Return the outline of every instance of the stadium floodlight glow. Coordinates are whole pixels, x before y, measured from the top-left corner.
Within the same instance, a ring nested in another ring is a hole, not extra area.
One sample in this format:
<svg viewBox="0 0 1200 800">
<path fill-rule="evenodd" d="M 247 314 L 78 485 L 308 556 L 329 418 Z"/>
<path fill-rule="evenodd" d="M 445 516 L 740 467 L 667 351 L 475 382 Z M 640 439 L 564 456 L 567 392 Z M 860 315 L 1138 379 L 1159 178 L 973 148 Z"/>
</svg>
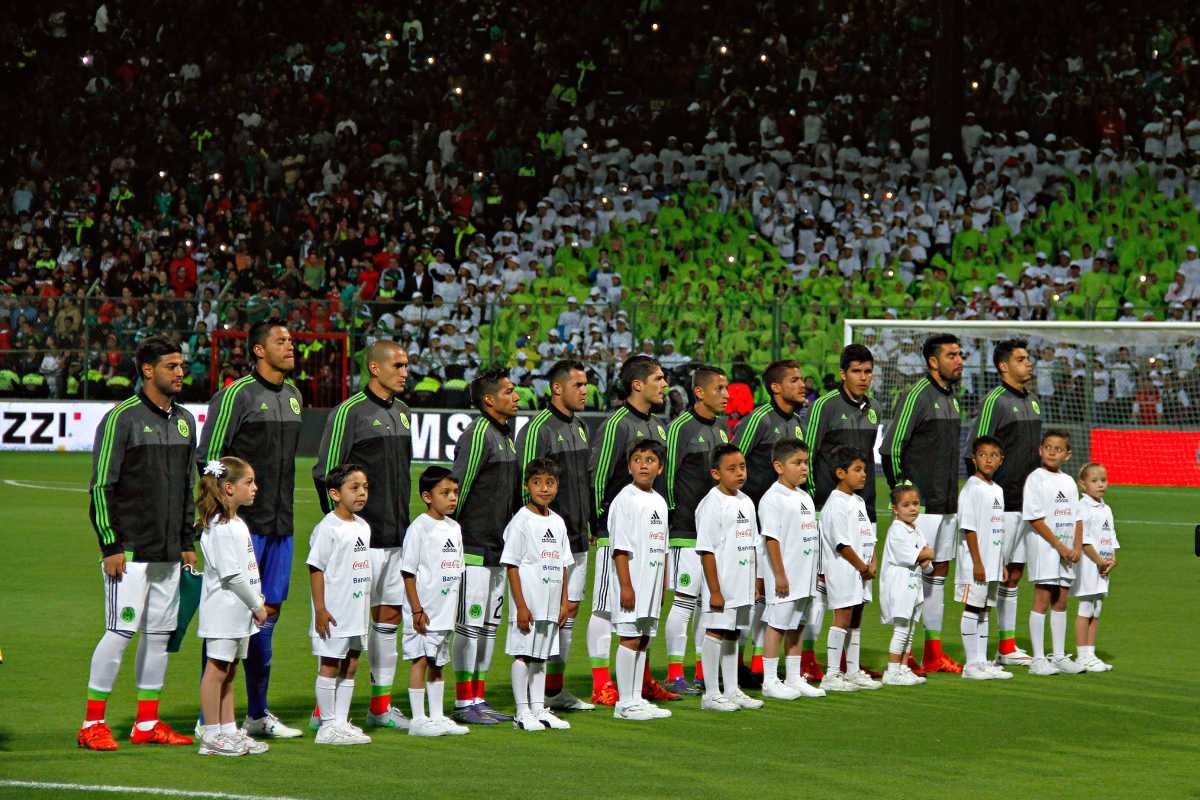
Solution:
<svg viewBox="0 0 1200 800">
<path fill-rule="evenodd" d="M 659 23 L 655 22 L 653 23 L 652 23 L 650 27 L 653 32 L 658 32 L 660 27 Z"/>
<path fill-rule="evenodd" d="M 976 80 L 972 80 L 970 85 L 971 91 L 978 91 L 980 87 L 980 83 Z"/>
<path fill-rule="evenodd" d="M 164 170 L 159 170 L 158 172 L 158 176 L 161 180 L 167 176 L 167 172 Z"/>
<path fill-rule="evenodd" d="M 490 63 L 493 59 L 493 55 L 489 52 L 485 52 L 483 55 L 483 61 L 486 63 Z"/>
<path fill-rule="evenodd" d="M 86 53 L 81 56 L 80 60 L 82 65 L 86 67 L 90 67 L 93 62 L 93 57 L 90 53 Z"/>
<path fill-rule="evenodd" d="M 427 64 L 432 65 L 436 62 L 434 56 L 430 56 L 426 59 L 427 63 Z"/>
<path fill-rule="evenodd" d="M 387 31 L 384 35 L 384 39 L 389 42 L 393 40 L 393 34 L 391 31 Z"/>
</svg>

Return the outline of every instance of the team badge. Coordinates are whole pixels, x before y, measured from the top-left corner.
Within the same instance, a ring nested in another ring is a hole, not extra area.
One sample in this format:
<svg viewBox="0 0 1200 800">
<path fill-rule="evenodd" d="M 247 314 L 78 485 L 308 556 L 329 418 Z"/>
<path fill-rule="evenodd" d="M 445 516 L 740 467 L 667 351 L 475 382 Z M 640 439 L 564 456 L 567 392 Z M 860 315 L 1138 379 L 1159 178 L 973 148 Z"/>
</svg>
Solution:
<svg viewBox="0 0 1200 800">
<path fill-rule="evenodd" d="M 469 616 L 473 619 L 478 619 L 482 617 L 483 611 L 481 604 L 476 603 L 471 605 L 468 611 Z"/>
<path fill-rule="evenodd" d="M 289 404 L 291 409 L 295 415 L 301 415 L 301 407 L 299 402 L 297 398 L 291 397 L 289 400 Z"/>
<path fill-rule="evenodd" d="M 410 430 L 410 421 L 408 415 L 402 412 L 401 411 L 400 418 L 401 423 L 406 430 Z"/>
<path fill-rule="evenodd" d="M 679 582 L 681 586 L 686 587 L 690 585 L 692 580 L 691 576 L 686 573 L 679 577 Z"/>
<path fill-rule="evenodd" d="M 657 427 L 658 433 L 661 439 L 665 441 L 667 437 L 667 434 L 665 429 L 660 423 Z"/>
<path fill-rule="evenodd" d="M 798 425 L 794 427 L 794 435 L 796 439 L 803 439 L 803 435 L 802 428 Z"/>
<path fill-rule="evenodd" d="M 1036 399 L 1031 401 L 1031 405 L 1034 413 L 1040 416 L 1040 405 Z"/>
<path fill-rule="evenodd" d="M 129 623 L 133 621 L 135 617 L 135 612 L 133 608 L 128 605 L 121 610 L 121 617 L 122 621 Z"/>
<path fill-rule="evenodd" d="M 178 431 L 182 437 L 187 438 L 190 436 L 190 428 L 185 419 L 180 418 L 177 422 L 177 427 Z"/>
<path fill-rule="evenodd" d="M 729 438 L 726 430 L 722 428 L 719 432 L 720 440 L 721 438 L 722 443 L 729 444 Z"/>
<path fill-rule="evenodd" d="M 878 420 L 878 416 L 876 410 L 873 408 L 869 408 L 867 415 L 868 421 L 872 424 L 877 424 Z"/>
</svg>

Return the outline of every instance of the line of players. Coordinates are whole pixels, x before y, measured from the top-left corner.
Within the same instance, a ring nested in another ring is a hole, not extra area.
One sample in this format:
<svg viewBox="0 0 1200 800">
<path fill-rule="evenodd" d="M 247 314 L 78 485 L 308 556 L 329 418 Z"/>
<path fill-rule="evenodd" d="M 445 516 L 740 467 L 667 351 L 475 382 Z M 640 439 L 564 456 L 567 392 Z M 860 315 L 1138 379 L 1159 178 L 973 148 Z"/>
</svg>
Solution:
<svg viewBox="0 0 1200 800">
<path fill-rule="evenodd" d="M 654 359 L 637 355 L 623 365 L 620 378 L 627 400 L 603 425 L 593 444 L 577 414 L 586 400 L 586 374 L 579 363 L 561 362 L 550 371 L 551 403 L 514 438 L 511 425 L 519 407 L 511 381 L 500 372 L 484 373 L 471 386 L 480 415 L 461 435 L 451 476 L 459 488 L 455 519 L 461 527 L 465 563 L 453 643 L 456 720 L 489 725 L 511 718 L 488 705 L 484 691 L 505 597 L 504 530 L 522 503 L 520 475 L 527 464 L 547 457 L 557 465 L 561 481 L 552 507 L 563 519 L 573 563 L 566 574 L 564 619 L 545 672 L 547 707 L 566 711 L 593 707 L 564 689 L 562 676 L 586 579 L 586 551 L 593 538 L 598 549 L 587 645 L 593 672 L 593 703 L 617 704 L 622 697 L 608 670 L 617 599 L 609 572 L 615 568 L 609 523 L 614 501 L 632 481 L 627 459 L 637 443 L 654 440 L 666 449 L 664 470 L 653 485 L 667 499 L 670 582 L 675 595 L 666 622 L 668 685 L 659 685 L 644 664 L 641 694 L 647 700 L 672 700 L 703 685 L 709 636 L 698 636 L 709 573 L 701 550 L 697 508 L 712 486 L 712 455 L 730 439 L 721 420 L 728 387 L 721 370 L 700 367 L 693 378 L 694 405 L 666 429 L 652 414 L 662 402 L 666 378 Z M 172 400 L 181 387 L 182 357 L 174 344 L 151 336 L 138 352 L 143 391 L 107 414 L 96 435 L 91 514 L 103 551 L 108 628 L 93 657 L 86 719 L 78 743 L 94 749 L 116 749 L 103 713 L 126 643 L 140 630 L 138 667 L 139 709 L 132 740 L 182 745 L 185 739 L 156 718 L 166 656 L 158 641 L 175 626 L 179 562 L 195 564 L 190 488 L 195 462 L 234 455 L 251 464 L 262 488 L 254 505 L 246 508 L 267 619 L 250 641 L 245 666 L 249 703 L 246 731 L 266 738 L 300 736 L 267 709 L 272 627 L 287 594 L 291 564 L 292 474 L 299 429 L 299 397 L 286 376 L 295 365 L 290 336 L 281 321 L 267 321 L 249 334 L 255 370 L 213 397 L 202 443 L 184 459 L 179 455 L 194 444 L 195 421 Z M 313 474 L 324 509 L 334 510 L 328 479 L 341 464 L 361 465 L 371 488 L 360 514 L 370 527 L 371 623 L 366 639 L 372 683 L 370 726 L 404 728 L 408 720 L 390 703 L 398 633 L 407 600 L 401 558 L 408 517 L 411 442 L 408 410 L 398 399 L 408 375 L 404 348 L 381 340 L 368 352 L 369 385 L 330 413 Z M 883 466 L 890 485 L 916 485 L 925 509 L 913 521 L 933 549 L 930 572 L 923 576 L 924 670 L 959 671 L 939 647 L 944 586 L 956 538 L 959 415 L 953 392 L 962 371 L 962 352 L 954 338 L 942 335 L 924 345 L 929 374 L 903 395 L 884 437 Z M 798 412 L 804 404 L 801 371 L 795 361 L 774 362 L 763 375 L 771 399 L 739 422 L 731 438 L 745 462 L 745 493 L 754 509 L 773 484 L 776 443 L 804 439 L 813 460 L 808 485 L 819 508 L 836 491 L 834 453 L 848 448 L 871 452 L 879 413 L 868 394 L 874 360 L 865 348 L 850 345 L 842 355 L 841 385 L 813 404 L 806 438 Z M 996 436 L 1006 456 L 995 476 L 1004 493 L 1006 576 L 998 601 L 1002 663 L 1027 663 L 1032 659 L 1015 648 L 1016 583 L 1021 573 L 1020 492 L 1036 462 L 1040 425 L 1037 403 L 1026 391 L 1033 369 L 1023 342 L 995 348 L 1001 384 L 988 398 L 976 423 L 977 434 Z M 818 581 L 799 646 L 808 678 L 822 678 L 813 654 L 829 591 Z M 752 602 L 747 647 L 753 650 L 752 670 L 762 671 L 764 645 L 777 657 L 779 640 L 763 622 L 766 602 Z M 864 481 L 856 488 L 873 531 L 875 516 L 873 458 L 862 458 Z M 695 631 L 700 653 L 693 685 L 682 674 L 686 643 Z M 770 576 L 765 573 L 753 596 L 763 599 Z M 852 656 L 857 640 L 848 632 L 843 650 Z M 796 642 L 787 637 L 789 679 Z"/>
</svg>

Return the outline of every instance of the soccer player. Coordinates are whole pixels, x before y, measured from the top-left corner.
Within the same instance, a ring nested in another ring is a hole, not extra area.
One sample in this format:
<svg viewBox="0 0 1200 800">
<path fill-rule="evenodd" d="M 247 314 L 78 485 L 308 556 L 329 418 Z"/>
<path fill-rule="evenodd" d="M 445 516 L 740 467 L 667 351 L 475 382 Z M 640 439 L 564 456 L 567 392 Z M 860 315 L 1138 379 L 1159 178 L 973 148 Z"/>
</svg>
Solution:
<svg viewBox="0 0 1200 800">
<path fill-rule="evenodd" d="M 371 489 L 360 515 L 372 529 L 369 553 L 372 568 L 370 625 L 367 648 L 372 688 L 367 724 L 371 727 L 406 729 L 409 721 L 390 702 L 397 661 L 396 635 L 401 622 L 405 591 L 401 567 L 403 541 L 409 522 L 410 472 L 412 451 L 410 410 L 398 397 L 405 390 L 409 367 L 407 351 L 395 341 L 380 339 L 369 347 L 366 358 L 369 379 L 366 387 L 337 406 L 327 418 L 312 473 L 323 511 L 333 511 L 327 477 L 339 464 L 354 462 L 366 472 Z"/>
<path fill-rule="evenodd" d="M 504 371 L 493 369 L 479 374 L 470 384 L 470 399 L 481 414 L 461 433 L 456 450 L 452 473 L 460 488 L 455 516 L 462 529 L 465 569 L 452 651 L 456 677 L 455 721 L 471 724 L 492 724 L 513 719 L 495 710 L 485 700 L 485 683 L 504 609 L 505 570 L 500 559 L 504 545 L 503 532 L 520 505 L 521 490 L 518 475 L 518 457 L 512 433 L 512 421 L 518 413 L 519 400 L 513 383 Z"/>
<path fill-rule="evenodd" d="M 511 625 L 506 635 L 506 653 L 513 657 L 511 679 L 515 702 L 513 727 L 530 733 L 551 729 L 565 730 L 572 726 L 545 707 L 545 662 L 558 648 L 558 628 L 568 616 L 567 581 L 566 573 L 574 564 L 564 520 L 549 508 L 558 488 L 558 465 L 550 459 L 534 459 L 525 468 L 523 485 L 530 499 L 514 516 L 503 531 L 503 551 L 499 559 L 507 571 Z"/>
<path fill-rule="evenodd" d="M 770 397 L 769 401 L 758 406 L 735 426 L 733 441 L 745 456 L 747 468 L 747 477 L 743 491 L 756 505 L 775 479 L 772 457 L 774 444 L 782 439 L 805 439 L 798 412 L 806 403 L 805 387 L 799 363 L 794 360 L 780 360 L 769 365 L 763 373 L 762 382 Z M 751 625 L 745 630 L 752 641 L 751 665 L 745 681 L 750 686 L 760 685 L 763 671 L 762 660 L 764 628 L 762 621 L 763 603 L 756 601 L 752 614 Z M 762 585 L 758 586 L 758 596 L 762 598 Z"/>
<path fill-rule="evenodd" d="M 820 510 L 835 487 L 834 471 L 828 462 L 836 447 L 848 446 L 868 455 L 873 455 L 880 417 L 878 403 L 868 395 L 873 381 L 874 360 L 871 351 L 862 344 L 851 344 L 844 348 L 840 357 L 840 386 L 820 397 L 813 403 L 806 426 L 807 442 L 811 460 L 809 489 Z M 802 671 L 806 678 L 821 680 L 824 672 L 815 657 L 815 644 L 824 620 L 826 595 L 823 582 L 819 582 L 802 639 Z M 863 498 L 869 519 L 876 522 L 876 489 L 874 457 L 866 462 L 867 480 L 859 494 Z"/>
<path fill-rule="evenodd" d="M 696 530 L 695 508 L 712 487 L 711 469 L 712 455 L 716 448 L 730 440 L 723 417 L 728 399 L 728 380 L 723 370 L 713 366 L 699 366 L 692 374 L 693 406 L 678 416 L 668 427 L 665 483 L 670 517 L 670 581 L 674 595 L 666 623 L 666 646 L 668 658 L 667 689 L 675 693 L 693 695 L 702 691 L 686 682 L 683 667 L 689 635 L 689 626 L 703 578 L 699 555 L 695 551 Z M 702 643 L 702 633 L 696 625 L 696 680 L 701 682 L 703 674 L 699 651 Z"/>
<path fill-rule="evenodd" d="M 1027 341 L 1009 338 L 994 345 L 992 360 L 1002 382 L 986 396 L 972 427 L 972 439 L 982 436 L 994 436 L 1000 443 L 1005 457 L 994 478 L 1004 493 L 1005 524 L 1003 554 L 1004 570 L 997 598 L 998 644 L 998 664 L 1028 666 L 1032 658 L 1016 645 L 1017 608 L 1020 580 L 1024 573 L 1028 527 L 1021 518 L 1025 480 L 1039 465 L 1038 449 L 1041 438 L 1040 404 L 1030 391 L 1034 377 L 1034 364 L 1029 354 Z"/>
<path fill-rule="evenodd" d="M 230 455 L 247 461 L 253 468 L 259 490 L 254 503 L 240 513 L 250 530 L 268 617 L 252 637 L 243 665 L 247 695 L 247 713 L 245 724 L 247 735 L 269 738 L 292 738 L 300 736 L 302 731 L 288 726 L 269 711 L 268 696 L 273 648 L 273 632 L 282 606 L 288 595 L 293 556 L 293 509 L 295 482 L 295 459 L 300 436 L 302 400 L 298 388 L 287 378 L 295 366 L 294 343 L 284 320 L 270 319 L 254 324 L 248 335 L 248 345 L 255 362 L 252 372 L 219 390 L 210 401 L 198 449 L 199 465 Z"/>
<path fill-rule="evenodd" d="M 950 334 L 937 334 L 926 339 L 922 349 L 928 373 L 898 397 L 893 416 L 885 430 L 880 450 L 885 477 L 891 488 L 909 481 L 919 488 L 925 507 L 916 524 L 936 554 L 932 571 L 923 575 L 925 644 L 921 668 L 909 664 L 915 671 L 960 673 L 962 667 L 942 651 L 941 630 L 944 614 L 946 577 L 956 549 L 957 500 L 959 465 L 960 412 L 955 393 L 963 373 L 963 353 L 957 338 Z"/>
<path fill-rule="evenodd" d="M 590 710 L 595 707 L 564 689 L 564 673 L 572 642 L 575 623 L 586 582 L 590 527 L 593 505 L 588 469 L 590 451 L 586 427 L 576 414 L 584 410 L 587 402 L 588 378 L 583 363 L 571 360 L 560 360 L 552 366 L 546 376 L 550 389 L 549 406 L 538 413 L 517 433 L 516 444 L 522 470 L 536 458 L 550 458 L 560 467 L 559 488 L 551 508 L 563 518 L 575 562 L 568 579 L 569 617 L 560 628 L 558 653 L 549 659 L 546 666 L 547 706 L 557 710 Z M 523 500 L 529 501 L 526 491 Z"/>
<path fill-rule="evenodd" d="M 757 508 L 761 534 L 758 540 L 758 572 L 763 576 L 766 607 L 764 612 L 765 632 L 763 697 L 792 700 L 802 697 L 823 697 L 825 692 L 806 683 L 802 677 L 800 645 L 801 635 L 813 597 L 817 591 L 817 570 L 819 558 L 819 537 L 814 501 L 802 487 L 808 483 L 809 462 L 807 446 L 801 440 L 785 439 L 775 444 L 773 466 L 779 478 L 764 494 Z M 781 644 L 786 647 L 786 682 L 780 682 L 778 675 L 778 657 Z"/>
<path fill-rule="evenodd" d="M 1104 662 L 1095 655 L 1096 632 L 1103 602 L 1108 594 L 1110 573 L 1117 563 L 1116 552 L 1119 548 L 1112 510 L 1103 500 L 1109 485 L 1104 465 L 1092 462 L 1085 465 L 1079 473 L 1079 482 L 1084 494 L 1080 501 L 1078 514 L 1082 522 L 1083 557 L 1080 561 L 1076 579 L 1071 591 L 1079 600 L 1076 624 L 1077 662 L 1091 672 L 1110 671 L 1113 665 Z"/>
<path fill-rule="evenodd" d="M 988 627 L 988 608 L 994 607 L 1003 564 L 1004 508 L 1003 489 L 992 479 L 1005 458 L 1000 443 L 992 437 L 982 436 L 975 439 L 971 447 L 974 473 L 965 483 L 958 497 L 958 526 L 961 532 L 955 578 L 955 595 L 964 605 L 960 629 L 966 655 L 962 678 L 972 680 L 1008 679 L 1013 675 L 987 660 Z"/>
<path fill-rule="evenodd" d="M 313 653 L 319 660 L 315 691 L 321 722 L 314 742 L 326 745 L 354 745 L 371 743 L 371 738 L 349 721 L 358 659 L 364 648 L 372 578 L 372 563 L 369 555 L 371 527 L 359 514 L 369 500 L 368 476 L 361 466 L 345 461 L 323 475 L 333 507 L 315 526 L 310 538 L 306 562 L 310 575 L 312 620 L 309 632 Z"/>
<path fill-rule="evenodd" d="M 609 667 L 613 629 L 610 616 L 612 604 L 610 572 L 612 560 L 607 524 L 609 506 L 622 489 L 632 481 L 628 468 L 628 455 L 633 445 L 644 439 L 657 441 L 665 446 L 668 431 L 652 413 L 662 407 L 667 381 L 660 363 L 650 356 L 636 355 L 623 362 L 618 379 L 626 402 L 603 423 L 598 441 L 593 442 L 589 463 L 596 517 L 597 573 L 593 582 L 592 613 L 587 625 L 587 641 L 593 680 L 592 704 L 615 705 L 619 698 Z M 678 695 L 667 690 L 650 676 L 643 676 L 643 697 L 653 701 L 677 699 Z M 655 489 L 662 495 L 665 490 L 661 477 L 655 481 Z"/>
<path fill-rule="evenodd" d="M 609 529 L 613 561 L 611 593 L 617 598 L 610 615 L 619 639 L 616 662 L 619 699 L 614 708 L 613 718 L 639 721 L 673 716 L 670 710 L 646 702 L 642 696 L 648 646 L 656 633 L 663 598 L 665 562 L 667 550 L 668 511 L 665 499 L 654 490 L 654 482 L 662 474 L 665 449 L 653 439 L 636 442 L 629 455 L 628 466 L 632 479 L 614 499 L 609 511 Z"/>
<path fill-rule="evenodd" d="M 465 735 L 471 730 L 455 723 L 443 714 L 444 690 L 443 667 L 449 661 L 451 637 L 458 605 L 463 563 L 461 528 L 451 517 L 457 507 L 458 487 L 447 468 L 435 465 L 425 469 L 419 480 L 419 492 L 427 510 L 413 521 L 405 537 L 401 566 L 404 577 L 407 601 L 404 606 L 403 656 L 411 662 L 408 689 L 412 718 L 408 731 L 411 736 Z M 426 694 L 430 713 L 425 713 Z"/>
<path fill-rule="evenodd" d="M 934 554 L 915 524 L 920 511 L 920 494 L 916 487 L 910 484 L 895 487 L 891 492 L 891 502 L 894 518 L 887 532 L 884 560 L 880 576 L 880 601 L 881 623 L 894 626 L 889 646 L 887 670 L 881 678 L 884 685 L 912 686 L 925 683 L 927 679 L 914 673 L 904 662 L 911 645 L 912 635 L 923 599 L 920 572 L 932 562 Z"/>
<path fill-rule="evenodd" d="M 134 356 L 144 388 L 106 413 L 99 424 L 94 442 L 89 515 L 100 545 L 105 596 L 105 632 L 95 648 L 90 666 L 85 719 L 76 739 L 80 747 L 111 752 L 119 747 L 105 721 L 107 701 L 115 683 L 125 650 L 135 633 L 141 633 L 136 659 L 137 715 L 130 737 L 133 744 L 192 745 L 193 738 L 177 733 L 158 718 L 159 697 L 166 673 L 168 641 L 176 626 L 181 563 L 195 567 L 193 482 L 195 475 L 195 419 L 173 399 L 182 391 L 185 366 L 179 345 L 163 336 L 151 335 L 141 341 Z"/>
<path fill-rule="evenodd" d="M 1040 677 L 1059 673 L 1076 674 L 1086 669 L 1065 655 L 1066 618 L 1069 590 L 1075 579 L 1077 564 L 1081 557 L 1083 523 L 1078 514 L 1078 490 L 1075 481 L 1060 469 L 1071 457 L 1069 435 L 1064 431 L 1051 429 L 1044 432 L 1040 448 L 1041 466 L 1028 476 L 1023 493 L 1023 519 L 1032 527 L 1027 542 L 1031 582 L 1036 586 L 1029 622 L 1033 653 L 1029 672 Z M 1051 618 L 1052 658 L 1047 660 L 1044 651 L 1045 616 L 1049 609 Z"/>
</svg>

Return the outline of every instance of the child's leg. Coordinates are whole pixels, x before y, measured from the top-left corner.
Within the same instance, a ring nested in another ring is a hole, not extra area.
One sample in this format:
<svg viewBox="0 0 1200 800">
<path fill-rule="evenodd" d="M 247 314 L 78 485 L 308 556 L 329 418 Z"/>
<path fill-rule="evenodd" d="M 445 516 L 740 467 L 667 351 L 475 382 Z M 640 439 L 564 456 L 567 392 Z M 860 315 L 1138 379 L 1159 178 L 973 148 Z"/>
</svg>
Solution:
<svg viewBox="0 0 1200 800">
<path fill-rule="evenodd" d="M 693 640 L 696 657 L 696 662 L 694 676 L 695 681 L 704 681 L 704 668 L 702 655 L 703 645 L 707 637 L 705 628 L 702 620 L 703 614 L 701 610 L 697 609 L 693 616 Z"/>
<path fill-rule="evenodd" d="M 545 660 L 531 659 L 528 664 L 529 672 L 529 694 L 530 712 L 535 716 L 541 716 L 545 709 L 545 683 L 546 679 Z"/>
<path fill-rule="evenodd" d="M 205 722 L 203 729 L 203 738 L 207 740 L 218 733 L 220 728 L 222 693 L 229 680 L 230 663 L 210 658 L 207 663 L 201 682 L 201 708 Z"/>
<path fill-rule="evenodd" d="M 863 604 L 853 606 L 845 651 L 846 655 L 846 674 L 853 675 L 860 671 L 861 622 L 863 610 Z"/>
<path fill-rule="evenodd" d="M 339 673 L 341 666 L 341 659 L 322 657 L 319 660 L 319 666 L 315 689 L 316 699 L 322 726 L 336 723 L 336 693 Z"/>
<path fill-rule="evenodd" d="M 1050 616 L 1053 653 L 1054 658 L 1065 657 L 1066 630 L 1067 626 L 1066 611 L 1069 593 L 1065 587 L 1055 587 L 1053 595 L 1053 604 Z"/>
<path fill-rule="evenodd" d="M 423 719 L 425 714 L 426 674 L 429 662 L 427 658 L 423 656 L 412 660 L 409 674 L 408 689 L 411 717 L 414 722 Z"/>
<path fill-rule="evenodd" d="M 643 687 L 648 674 L 648 656 L 649 636 L 642 636 L 635 640 L 635 655 L 633 697 L 635 701 L 642 696 Z"/>
<path fill-rule="evenodd" d="M 847 645 L 848 633 L 853 614 L 853 607 L 834 609 L 833 624 L 829 629 L 827 639 L 827 671 L 834 673 L 839 672 L 843 653 Z"/>
<path fill-rule="evenodd" d="M 618 690 L 619 700 L 622 704 L 629 704 L 635 702 L 641 695 L 635 689 L 637 678 L 641 675 L 637 669 L 638 661 L 638 648 L 640 640 L 638 637 L 621 637 L 616 655 L 616 685 Z"/>
<path fill-rule="evenodd" d="M 963 610 L 960 625 L 960 631 L 964 648 L 966 663 L 970 665 L 977 665 L 983 661 L 983 654 L 977 652 L 978 634 L 978 628 L 980 616 L 980 609 L 974 606 L 966 605 Z"/>
<path fill-rule="evenodd" d="M 1094 601 L 1092 617 L 1089 627 L 1088 636 L 1089 645 L 1094 649 L 1096 643 L 1096 639 L 1098 624 L 1101 613 L 1103 602 L 1102 598 Z"/>
<path fill-rule="evenodd" d="M 529 712 L 530 699 L 529 694 L 530 673 L 526 657 L 522 656 L 514 656 L 511 668 L 511 682 L 516 710 L 515 715 L 518 719 Z"/>
<path fill-rule="evenodd" d="M 720 643 L 721 651 L 720 662 L 721 682 L 724 696 L 732 700 L 738 690 L 738 668 L 739 662 L 737 649 L 739 634 L 735 629 L 731 631 L 719 631 L 722 637 Z"/>
<path fill-rule="evenodd" d="M 696 598 L 675 592 L 666 621 L 665 630 L 665 641 L 668 659 L 668 667 L 667 680 L 684 679 L 683 666 L 689 634 L 689 628 L 696 605 Z"/>
<path fill-rule="evenodd" d="M 786 649 L 785 666 L 785 681 L 793 683 L 802 680 L 802 660 L 804 643 L 802 637 L 805 628 L 802 624 L 798 629 L 785 632 L 784 643 Z"/>
<path fill-rule="evenodd" d="M 234 699 L 234 680 L 236 673 L 236 661 L 231 663 L 225 681 L 221 686 L 221 692 L 219 716 L 221 732 L 227 735 L 236 735 L 238 730 L 236 722 Z"/>
<path fill-rule="evenodd" d="M 895 618 L 893 625 L 893 633 L 889 644 L 888 655 L 888 673 L 897 673 L 910 643 L 912 628 L 910 619 Z"/>
<path fill-rule="evenodd" d="M 778 664 L 780 647 L 786 632 L 768 624 L 764 626 L 763 671 L 765 681 L 778 680 Z"/>
<path fill-rule="evenodd" d="M 1051 603 L 1051 587 L 1039 583 L 1035 587 L 1033 601 L 1029 617 L 1029 624 L 1032 652 L 1033 658 L 1045 658 L 1044 638 L 1045 618 Z"/>
<path fill-rule="evenodd" d="M 368 650 L 371 684 L 370 713 L 377 715 L 385 715 L 390 707 L 394 680 L 398 660 L 397 647 L 397 633 L 401 619 L 400 609 L 396 606 L 380 605 L 371 609 L 373 619 L 370 625 Z"/>
<path fill-rule="evenodd" d="M 820 635 L 823 625 L 826 608 L 826 588 L 823 581 L 819 581 L 814 595 L 812 599 L 807 620 L 802 630 L 802 655 L 813 662 L 811 668 L 816 666 L 815 641 Z"/>
<path fill-rule="evenodd" d="M 429 709 L 428 716 L 434 720 L 441 720 L 444 716 L 443 706 L 444 700 L 444 689 L 443 668 L 435 664 L 431 659 L 428 663 L 428 681 L 426 688 Z"/>
<path fill-rule="evenodd" d="M 593 683 L 593 693 L 599 692 L 603 686 L 612 681 L 611 673 L 609 668 L 611 647 L 613 634 L 613 624 L 606 616 L 598 613 L 592 613 L 589 618 L 586 631 L 587 647 L 592 669 Z"/>
<path fill-rule="evenodd" d="M 705 696 L 712 698 L 720 694 L 720 669 L 722 653 L 722 637 L 719 631 L 710 629 L 706 631 L 701 650 L 701 655 L 705 684 Z"/>
<path fill-rule="evenodd" d="M 335 718 L 339 724 L 349 724 L 349 715 L 355 684 L 355 677 L 360 651 L 350 650 L 345 659 L 341 660 L 339 667 L 335 698 Z"/>
<path fill-rule="evenodd" d="M 485 624 L 482 629 L 475 668 L 473 674 L 473 692 L 476 702 L 484 702 L 486 678 L 494 653 L 497 639 L 498 625 Z"/>
<path fill-rule="evenodd" d="M 751 648 L 751 655 L 750 668 L 752 673 L 760 674 L 766 671 L 763 662 L 765 630 L 767 626 L 763 621 L 763 616 L 765 612 L 765 600 L 762 595 L 764 590 L 763 579 L 757 579 L 758 596 L 752 607 L 749 634 L 749 640 Z"/>
</svg>

